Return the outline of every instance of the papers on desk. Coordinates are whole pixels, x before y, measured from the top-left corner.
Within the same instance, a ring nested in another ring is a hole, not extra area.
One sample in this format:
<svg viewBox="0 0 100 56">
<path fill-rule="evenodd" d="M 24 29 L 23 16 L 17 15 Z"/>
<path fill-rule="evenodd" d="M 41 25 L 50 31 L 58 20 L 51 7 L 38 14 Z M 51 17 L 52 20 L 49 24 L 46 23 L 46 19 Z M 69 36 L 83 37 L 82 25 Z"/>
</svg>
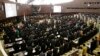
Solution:
<svg viewBox="0 0 100 56">
<path fill-rule="evenodd" d="M 49 31 L 50 29 L 51 28 L 47 28 L 46 31 Z"/>
<path fill-rule="evenodd" d="M 32 53 L 35 53 L 36 51 L 33 47 Z"/>
<path fill-rule="evenodd" d="M 62 36 L 58 35 L 57 35 L 58 38 Z"/>
<path fill-rule="evenodd" d="M 21 47 L 18 49 L 21 50 Z"/>
<path fill-rule="evenodd" d="M 87 46 L 89 49 L 91 47 L 89 43 Z"/>
<path fill-rule="evenodd" d="M 27 53 L 25 50 L 24 55 L 28 55 L 28 51 Z"/>
<path fill-rule="evenodd" d="M 13 46 L 13 43 L 8 43 L 10 44 L 5 44 L 5 47 L 9 47 Z"/>
<path fill-rule="evenodd" d="M 14 48 L 10 48 L 8 49 L 10 53 L 11 52 L 15 51 Z"/>
<path fill-rule="evenodd" d="M 61 52 L 60 51 L 58 46 L 57 49 L 58 47 L 57 53 Z"/>
<path fill-rule="evenodd" d="M 16 38 L 15 41 L 19 41 L 23 39 L 21 38 Z"/>
<path fill-rule="evenodd" d="M 79 38 L 76 39 L 72 41 L 76 44 L 78 44 L 78 42 Z"/>
<path fill-rule="evenodd" d="M 73 42 L 77 44 L 78 44 L 78 43 L 77 39 L 76 41 Z"/>
<path fill-rule="evenodd" d="M 21 44 L 24 43 L 22 42 L 24 41 L 20 41 L 16 43 Z"/>
<path fill-rule="evenodd" d="M 68 40 L 68 38 L 64 38 L 64 40 Z"/>
</svg>

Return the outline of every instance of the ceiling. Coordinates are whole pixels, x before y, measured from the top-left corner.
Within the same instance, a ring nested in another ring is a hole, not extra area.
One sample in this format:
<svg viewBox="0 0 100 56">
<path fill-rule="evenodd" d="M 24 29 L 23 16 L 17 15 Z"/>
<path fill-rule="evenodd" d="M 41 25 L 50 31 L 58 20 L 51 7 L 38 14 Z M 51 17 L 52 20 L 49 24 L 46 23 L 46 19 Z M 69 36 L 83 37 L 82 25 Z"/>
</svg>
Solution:
<svg viewBox="0 0 100 56">
<path fill-rule="evenodd" d="M 100 0 L 75 0 L 73 2 L 65 3 L 64 4 L 57 4 L 62 6 L 62 12 L 84 12 L 85 11 L 85 12 L 99 12 L 100 13 Z M 43 5 L 41 12 L 47 12 L 47 13 L 53 10 L 51 9 L 52 5 L 49 6 L 45 5 L 45 6 Z M 98 8 L 98 9 L 67 9 L 67 8 Z M 6 3 L 7 2 L 7 3 L 13 3 L 13 2 L 11 2 L 9 0 L 0 0 L 0 2 Z M 31 2 L 32 0 L 28 0 L 28 2 Z M 85 4 L 85 3 L 91 3 L 91 4 Z M 98 2 L 99 2 L 99 3 Z M 98 4 L 97 4 L 98 3 Z"/>
<path fill-rule="evenodd" d="M 75 0 L 72 2 L 62 4 L 58 4 L 63 6 L 66 7 L 100 7 L 100 0 Z M 9 1 L 9 0 L 0 0 L 0 2 L 3 2 L 14 3 Z M 93 4 L 83 4 L 86 2 L 88 2 L 89 3 L 89 2 Z M 32 0 L 28 0 L 28 2 L 34 1 Z M 99 2 L 99 4 L 94 4 L 97 2 Z"/>
</svg>

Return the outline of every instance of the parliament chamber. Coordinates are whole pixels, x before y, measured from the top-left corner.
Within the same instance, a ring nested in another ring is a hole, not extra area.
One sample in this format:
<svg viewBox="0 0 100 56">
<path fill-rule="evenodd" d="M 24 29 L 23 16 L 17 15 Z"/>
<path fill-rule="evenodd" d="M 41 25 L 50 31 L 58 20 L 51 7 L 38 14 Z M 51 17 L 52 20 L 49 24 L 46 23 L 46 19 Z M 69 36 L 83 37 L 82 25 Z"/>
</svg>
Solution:
<svg viewBox="0 0 100 56">
<path fill-rule="evenodd" d="M 90 1 L 84 0 L 86 1 L 71 0 L 65 1 L 67 0 L 57 0 L 61 2 L 58 2 L 54 0 L 49 1 L 49 0 L 10 0 L 3 0 L 5 1 L 0 0 L 0 56 L 100 56 L 100 7 L 99 9 L 100 2 L 99 0 L 93 1 L 95 0 L 88 0 Z M 22 2 L 23 1 L 25 2 Z M 81 3 L 83 4 L 80 4 Z M 11 7 L 13 8 L 10 8 Z M 68 9 L 65 9 L 66 8 Z"/>
</svg>

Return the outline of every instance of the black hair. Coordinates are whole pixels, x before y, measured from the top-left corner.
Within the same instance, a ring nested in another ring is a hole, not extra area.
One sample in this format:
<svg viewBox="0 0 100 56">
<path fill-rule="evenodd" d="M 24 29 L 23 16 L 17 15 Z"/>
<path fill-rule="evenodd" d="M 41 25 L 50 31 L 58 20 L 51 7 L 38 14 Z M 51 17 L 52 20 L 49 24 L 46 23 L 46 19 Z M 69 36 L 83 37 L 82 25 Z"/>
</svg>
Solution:
<svg viewBox="0 0 100 56">
<path fill-rule="evenodd" d="M 85 44 L 82 45 L 85 46 Z"/>
</svg>

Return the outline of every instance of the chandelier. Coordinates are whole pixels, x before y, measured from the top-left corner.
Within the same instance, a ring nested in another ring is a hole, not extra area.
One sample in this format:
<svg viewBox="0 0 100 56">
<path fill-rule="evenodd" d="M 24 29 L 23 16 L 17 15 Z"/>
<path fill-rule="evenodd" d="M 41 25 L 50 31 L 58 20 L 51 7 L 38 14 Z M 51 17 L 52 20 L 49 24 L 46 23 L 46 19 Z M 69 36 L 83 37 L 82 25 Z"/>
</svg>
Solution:
<svg viewBox="0 0 100 56">
<path fill-rule="evenodd" d="M 30 4 L 35 5 L 52 5 L 65 3 L 72 2 L 74 0 L 35 0 L 32 2 L 28 4 L 32 5 Z"/>
<path fill-rule="evenodd" d="M 17 3 L 23 4 L 36 5 L 52 5 L 65 3 L 72 2 L 74 0 L 17 0 Z M 13 2 L 15 1 L 13 0 L 8 0 Z"/>
</svg>

